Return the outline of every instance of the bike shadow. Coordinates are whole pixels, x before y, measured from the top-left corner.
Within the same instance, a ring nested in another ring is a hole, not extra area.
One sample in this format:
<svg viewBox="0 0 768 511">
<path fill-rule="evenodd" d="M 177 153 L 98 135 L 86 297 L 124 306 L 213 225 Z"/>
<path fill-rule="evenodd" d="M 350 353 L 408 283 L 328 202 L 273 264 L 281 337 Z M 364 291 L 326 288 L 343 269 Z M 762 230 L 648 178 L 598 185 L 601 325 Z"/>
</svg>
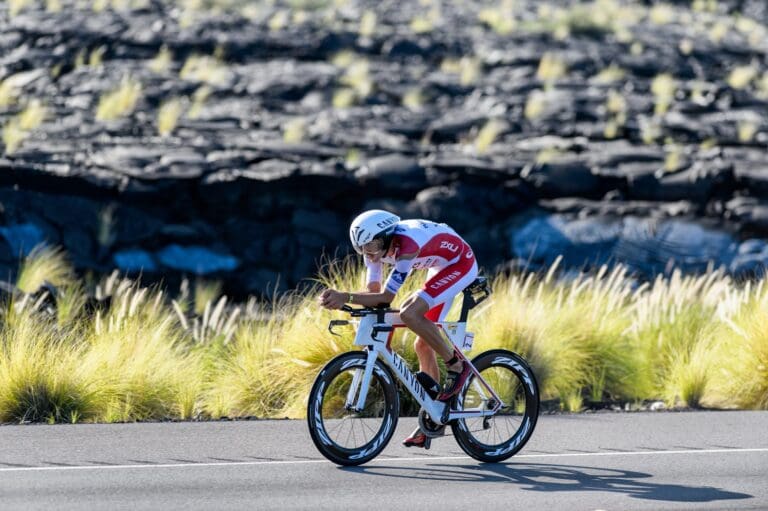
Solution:
<svg viewBox="0 0 768 511">
<path fill-rule="evenodd" d="M 699 487 L 651 482 L 652 474 L 626 470 L 554 464 L 523 463 L 519 464 L 471 464 L 463 465 L 436 463 L 430 463 L 417 467 L 411 466 L 373 465 L 361 467 L 346 467 L 341 470 L 371 475 L 432 481 L 502 483 L 513 484 L 525 490 L 543 492 L 605 492 L 625 494 L 638 499 L 678 502 L 705 502 L 747 499 L 754 496 L 706 486 Z"/>
</svg>

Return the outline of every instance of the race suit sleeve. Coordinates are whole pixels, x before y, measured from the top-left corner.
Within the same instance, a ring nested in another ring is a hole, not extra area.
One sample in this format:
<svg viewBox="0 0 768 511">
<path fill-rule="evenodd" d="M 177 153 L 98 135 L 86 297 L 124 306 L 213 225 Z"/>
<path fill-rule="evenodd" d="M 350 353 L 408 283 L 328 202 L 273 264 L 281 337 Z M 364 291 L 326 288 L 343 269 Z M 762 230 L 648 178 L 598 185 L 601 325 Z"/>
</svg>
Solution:
<svg viewBox="0 0 768 511">
<path fill-rule="evenodd" d="M 406 257 L 396 260 L 395 264 L 389 276 L 385 286 L 386 290 L 394 294 L 396 294 L 404 282 L 412 267 L 414 262 L 414 256 Z"/>
<path fill-rule="evenodd" d="M 383 269 L 383 265 L 381 261 L 376 263 L 372 262 L 366 257 L 364 257 L 364 260 L 366 268 L 366 286 L 374 282 L 381 283 L 382 279 Z"/>
</svg>

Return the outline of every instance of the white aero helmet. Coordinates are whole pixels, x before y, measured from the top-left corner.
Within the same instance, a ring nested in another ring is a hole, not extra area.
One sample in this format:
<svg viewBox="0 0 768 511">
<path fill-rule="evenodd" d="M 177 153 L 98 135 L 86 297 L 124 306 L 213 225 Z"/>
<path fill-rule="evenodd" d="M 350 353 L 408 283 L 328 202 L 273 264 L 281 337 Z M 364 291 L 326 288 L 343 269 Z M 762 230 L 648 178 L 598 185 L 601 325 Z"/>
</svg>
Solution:
<svg viewBox="0 0 768 511">
<path fill-rule="evenodd" d="M 382 210 L 369 210 L 357 216 L 350 225 L 350 240 L 355 251 L 359 254 L 363 253 L 362 247 L 373 240 L 379 238 L 384 238 L 386 247 L 388 239 L 394 232 L 396 225 L 401 219 L 395 214 Z"/>
</svg>

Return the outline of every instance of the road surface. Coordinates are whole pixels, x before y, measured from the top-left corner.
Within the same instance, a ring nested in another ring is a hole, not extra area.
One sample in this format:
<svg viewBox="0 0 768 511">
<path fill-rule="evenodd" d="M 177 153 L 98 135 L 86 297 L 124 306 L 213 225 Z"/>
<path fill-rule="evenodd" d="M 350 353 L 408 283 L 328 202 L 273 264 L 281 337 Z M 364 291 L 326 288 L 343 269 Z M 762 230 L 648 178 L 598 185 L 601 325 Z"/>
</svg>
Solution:
<svg viewBox="0 0 768 511">
<path fill-rule="evenodd" d="M 503 464 L 482 464 L 464 455 L 451 436 L 435 441 L 430 451 L 406 449 L 398 443 L 415 426 L 415 418 L 401 418 L 394 440 L 375 461 L 358 468 L 340 468 L 321 457 L 309 438 L 304 421 L 256 421 L 90 425 L 33 425 L 0 427 L 0 509 L 296 509 L 511 509 L 624 510 L 702 509 L 768 509 L 768 412 L 660 412 L 557 415 L 541 416 L 532 439 L 520 453 Z"/>
</svg>

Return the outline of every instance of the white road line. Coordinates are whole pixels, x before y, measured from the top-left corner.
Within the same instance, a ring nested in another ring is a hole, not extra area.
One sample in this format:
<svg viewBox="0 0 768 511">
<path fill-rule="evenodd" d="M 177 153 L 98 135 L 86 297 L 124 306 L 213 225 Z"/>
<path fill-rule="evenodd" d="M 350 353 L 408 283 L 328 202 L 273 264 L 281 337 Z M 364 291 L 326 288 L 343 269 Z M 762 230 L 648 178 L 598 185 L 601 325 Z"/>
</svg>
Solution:
<svg viewBox="0 0 768 511">
<path fill-rule="evenodd" d="M 157 464 L 96 465 L 60 466 L 10 467 L 0 468 L 0 473 L 17 472 L 92 470 L 145 469 L 158 468 L 218 467 L 237 466 L 327 464 L 331 464 L 329 460 L 286 460 L 242 462 L 216 462 Z M 768 448 L 738 448 L 736 449 L 718 449 L 678 450 L 611 452 L 545 454 L 523 454 L 515 456 L 509 460 L 544 458 L 579 457 L 593 457 L 604 456 L 609 457 L 632 456 L 699 454 L 752 453 L 768 453 Z M 425 456 L 408 458 L 379 458 L 367 463 L 398 462 L 411 462 L 457 460 L 472 460 L 467 456 Z"/>
</svg>

